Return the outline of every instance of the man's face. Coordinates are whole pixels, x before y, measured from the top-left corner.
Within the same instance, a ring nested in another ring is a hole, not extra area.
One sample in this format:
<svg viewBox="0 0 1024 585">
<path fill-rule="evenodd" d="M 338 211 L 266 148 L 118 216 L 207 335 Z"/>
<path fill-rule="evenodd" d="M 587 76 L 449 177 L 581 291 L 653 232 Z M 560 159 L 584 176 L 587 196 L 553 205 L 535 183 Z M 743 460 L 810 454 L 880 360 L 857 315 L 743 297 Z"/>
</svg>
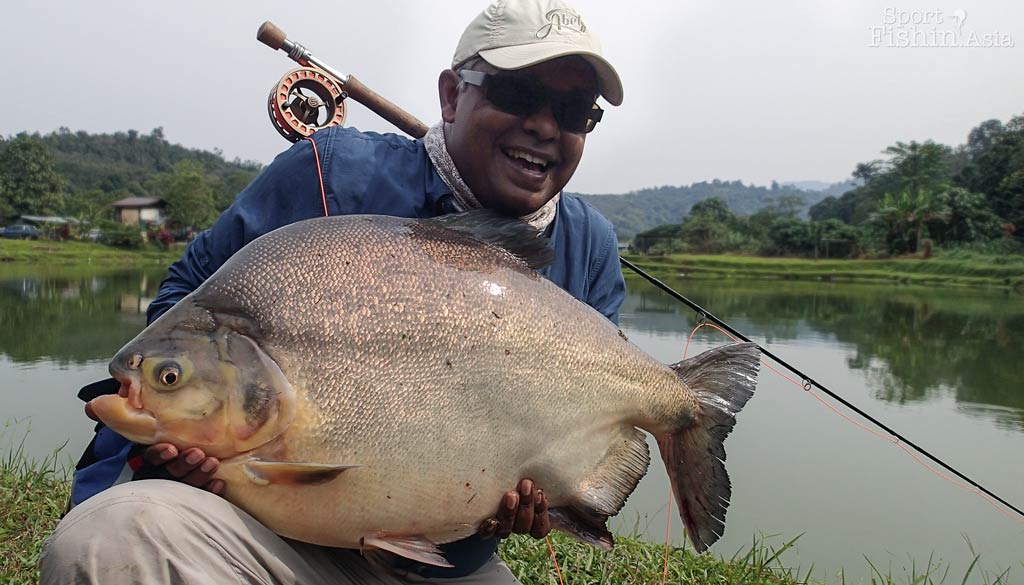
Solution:
<svg viewBox="0 0 1024 585">
<path fill-rule="evenodd" d="M 461 91 L 457 89 L 459 77 L 451 71 L 444 71 L 439 82 L 443 118 L 446 123 L 446 146 L 463 179 L 483 206 L 511 215 L 520 216 L 536 211 L 563 189 L 580 163 L 586 136 L 560 129 L 548 104 L 533 115 L 519 116 L 501 111 L 486 99 L 483 88 L 466 84 Z M 556 92 L 584 91 L 589 95 L 597 95 L 597 81 L 592 67 L 581 58 L 563 57 L 509 73 L 532 77 Z M 481 59 L 473 69 L 490 73 L 499 72 Z M 540 165 L 524 160 L 524 154 L 533 159 L 545 161 Z"/>
</svg>

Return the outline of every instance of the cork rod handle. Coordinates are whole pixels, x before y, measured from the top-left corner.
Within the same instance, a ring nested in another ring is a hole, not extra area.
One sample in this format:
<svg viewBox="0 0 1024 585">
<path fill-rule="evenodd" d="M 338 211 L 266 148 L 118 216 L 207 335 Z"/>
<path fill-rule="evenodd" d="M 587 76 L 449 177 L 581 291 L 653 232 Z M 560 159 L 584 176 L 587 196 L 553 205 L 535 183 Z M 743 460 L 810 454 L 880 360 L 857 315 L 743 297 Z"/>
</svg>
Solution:
<svg viewBox="0 0 1024 585">
<path fill-rule="evenodd" d="M 415 117 L 366 86 L 353 75 L 349 75 L 343 86 L 349 96 L 414 138 L 422 138 L 427 132 L 428 126 Z"/>
</svg>

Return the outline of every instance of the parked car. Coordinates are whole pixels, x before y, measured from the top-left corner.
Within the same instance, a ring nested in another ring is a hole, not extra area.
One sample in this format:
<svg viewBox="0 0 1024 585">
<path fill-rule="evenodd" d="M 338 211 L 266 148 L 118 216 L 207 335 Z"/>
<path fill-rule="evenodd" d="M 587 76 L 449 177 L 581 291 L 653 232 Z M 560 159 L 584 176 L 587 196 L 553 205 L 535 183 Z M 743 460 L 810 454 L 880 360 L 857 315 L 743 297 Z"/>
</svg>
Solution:
<svg viewBox="0 0 1024 585">
<path fill-rule="evenodd" d="M 28 225 L 19 224 L 5 227 L 0 233 L 0 237 L 14 239 L 38 239 L 38 235 L 39 231 L 36 227 Z"/>
</svg>

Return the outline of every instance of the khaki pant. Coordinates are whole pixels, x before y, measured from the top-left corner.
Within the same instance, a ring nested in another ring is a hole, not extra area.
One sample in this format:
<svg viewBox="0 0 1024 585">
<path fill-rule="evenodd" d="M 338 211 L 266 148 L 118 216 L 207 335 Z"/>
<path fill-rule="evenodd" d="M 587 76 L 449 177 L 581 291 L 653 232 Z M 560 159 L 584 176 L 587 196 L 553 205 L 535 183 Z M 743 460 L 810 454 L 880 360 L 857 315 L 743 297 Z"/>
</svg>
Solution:
<svg viewBox="0 0 1024 585">
<path fill-rule="evenodd" d="M 120 484 L 93 497 L 75 508 L 62 520 L 46 544 L 41 559 L 41 585 L 70 584 L 219 584 L 405 585 L 413 583 L 439 583 L 456 585 L 518 584 L 507 567 L 495 556 L 473 575 L 460 578 L 428 580 L 416 575 L 400 576 L 375 572 L 357 552 L 302 543 L 282 538 L 221 497 L 176 482 L 149 480 Z"/>
</svg>

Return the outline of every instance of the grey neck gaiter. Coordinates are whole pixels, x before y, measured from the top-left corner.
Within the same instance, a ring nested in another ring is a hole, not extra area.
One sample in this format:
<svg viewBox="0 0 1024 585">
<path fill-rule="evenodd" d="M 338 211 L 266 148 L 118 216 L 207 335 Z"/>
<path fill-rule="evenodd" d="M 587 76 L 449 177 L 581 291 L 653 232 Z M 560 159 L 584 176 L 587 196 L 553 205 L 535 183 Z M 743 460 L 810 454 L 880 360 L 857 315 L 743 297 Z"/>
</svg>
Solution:
<svg viewBox="0 0 1024 585">
<path fill-rule="evenodd" d="M 443 129 L 443 123 L 439 122 L 430 128 L 424 138 L 424 143 L 428 156 L 444 182 L 452 191 L 457 208 L 461 211 L 483 208 L 461 177 L 455 164 L 446 148 Z M 538 210 L 520 218 L 542 232 L 546 231 L 556 215 L 557 205 L 561 194 L 559 193 Z"/>
</svg>

